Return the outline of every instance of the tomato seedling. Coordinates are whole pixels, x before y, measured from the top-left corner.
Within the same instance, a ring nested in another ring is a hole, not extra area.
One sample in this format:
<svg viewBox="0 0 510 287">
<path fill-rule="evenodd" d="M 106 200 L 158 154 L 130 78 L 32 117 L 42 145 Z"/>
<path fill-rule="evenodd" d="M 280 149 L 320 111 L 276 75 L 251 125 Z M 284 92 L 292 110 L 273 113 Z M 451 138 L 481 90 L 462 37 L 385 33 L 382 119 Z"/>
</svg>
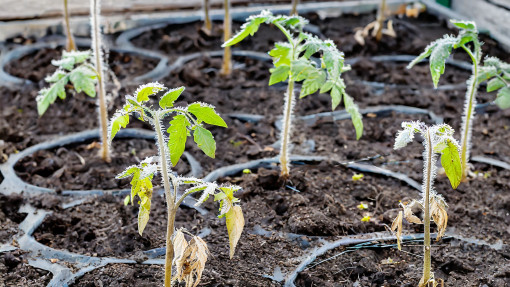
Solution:
<svg viewBox="0 0 510 287">
<path fill-rule="evenodd" d="M 179 206 L 187 196 L 199 192 L 203 192 L 195 205 L 199 205 L 204 202 L 212 195 L 215 201 L 220 201 L 220 218 L 225 216 L 230 245 L 230 258 L 232 258 L 244 226 L 244 219 L 241 207 L 238 205 L 239 199 L 235 198 L 234 194 L 241 187 L 230 185 L 220 185 L 195 178 L 178 176 L 171 171 L 171 167 L 177 164 L 184 151 L 187 138 L 192 134 L 195 142 L 204 153 L 213 158 L 215 158 L 216 144 L 211 132 L 204 127 L 204 123 L 223 127 L 227 127 L 226 123 L 216 112 L 213 106 L 202 103 L 193 103 L 184 107 L 178 107 L 173 105 L 184 90 L 184 86 L 166 91 L 159 101 L 159 109 L 148 105 L 149 97 L 168 89 L 159 83 L 150 83 L 139 87 L 132 96 L 126 96 L 126 104 L 112 116 L 109 132 L 110 143 L 121 128 L 125 128 L 129 122 L 131 115 L 136 115 L 139 119 L 152 125 L 155 131 L 159 156 L 146 159 L 138 165 L 128 167 L 123 173 L 119 174 L 117 178 L 132 177 L 131 184 L 131 193 L 126 201 L 133 203 L 135 196 L 139 197 L 138 229 L 141 236 L 149 218 L 153 189 L 152 179 L 157 172 L 162 176 L 168 215 L 166 242 L 165 271 L 165 286 L 170 287 L 173 280 L 186 281 L 187 286 L 197 286 L 207 259 L 208 251 L 206 243 L 200 238 L 192 235 L 191 241 L 186 241 L 182 230 L 175 232 L 174 227 L 175 217 Z M 168 130 L 168 137 L 164 135 L 163 120 L 173 114 Z M 172 279 L 172 261 L 176 267 L 177 275 Z"/>
<path fill-rule="evenodd" d="M 303 27 L 309 22 L 304 18 L 299 16 L 275 16 L 269 11 L 265 10 L 258 15 L 250 16 L 242 27 L 240 32 L 224 43 L 223 47 L 235 45 L 247 37 L 256 33 L 260 25 L 264 23 L 276 26 L 287 37 L 287 42 L 277 42 L 269 54 L 273 59 L 274 68 L 270 69 L 271 76 L 268 84 L 271 85 L 288 80 L 287 91 L 285 95 L 284 112 L 283 112 L 280 155 L 281 177 L 289 178 L 289 151 L 292 115 L 295 103 L 294 94 L 294 82 L 303 82 L 300 93 L 300 99 L 320 90 L 320 93 L 330 93 L 332 100 L 332 110 L 338 106 L 343 98 L 346 110 L 351 116 L 356 132 L 357 140 L 361 137 L 363 128 L 362 117 L 352 99 L 345 91 L 345 84 L 341 76 L 342 72 L 349 70 L 350 66 L 344 65 L 344 54 L 338 50 L 335 44 L 330 40 L 323 40 L 303 31 Z M 320 62 L 316 63 L 311 56 L 320 54 Z"/>
<path fill-rule="evenodd" d="M 395 140 L 394 149 L 399 149 L 412 142 L 416 133 L 420 134 L 423 138 L 424 151 L 423 155 L 424 161 L 424 169 L 421 200 L 413 200 L 410 204 L 400 203 L 404 210 L 399 212 L 392 224 L 392 230 L 396 230 L 399 251 L 401 247 L 402 222 L 404 217 L 409 222 L 419 224 L 424 224 L 424 260 L 423 275 L 419 284 L 420 287 L 431 286 L 436 286 L 437 282 L 434 277 L 431 266 L 430 218 L 433 219 L 438 229 L 437 236 L 438 241 L 444 234 L 446 229 L 448 217 L 446 210 L 447 205 L 443 197 L 435 192 L 433 186 L 436 175 L 436 168 L 437 154 L 441 154 L 441 164 L 454 189 L 460 184 L 462 175 L 459 151 L 460 149 L 458 142 L 453 137 L 454 130 L 450 126 L 445 124 L 435 125 L 429 127 L 421 122 L 402 122 L 402 130 L 398 132 Z M 424 212 L 423 223 L 418 217 L 413 214 L 412 209 L 415 206 L 419 206 Z"/>
<path fill-rule="evenodd" d="M 504 63 L 498 59 L 493 57 L 489 57 L 485 59 L 484 67 L 480 66 L 482 55 L 481 45 L 484 44 L 478 40 L 478 30 L 475 23 L 470 21 L 466 21 L 450 20 L 451 23 L 460 30 L 458 36 L 445 35 L 443 38 L 436 40 L 428 45 L 423 52 L 408 65 L 409 69 L 424 59 L 429 58 L 430 70 L 434 86 L 437 87 L 440 77 L 445 72 L 445 64 L 453 49 L 461 48 L 469 55 L 473 64 L 472 69 L 472 75 L 467 82 L 468 87 L 465 98 L 464 110 L 462 119 L 461 140 L 461 151 L 462 179 L 465 179 L 469 171 L 468 165 L 470 154 L 472 131 L 472 123 L 475 113 L 476 97 L 476 93 L 481 82 L 488 81 L 487 88 L 488 93 L 499 89 L 495 103 L 502 108 L 506 108 L 510 107 L 510 65 Z"/>
<path fill-rule="evenodd" d="M 96 97 L 96 84 L 97 86 L 99 109 L 99 122 L 101 133 L 101 138 L 102 144 L 100 153 L 103 160 L 109 163 L 110 159 L 110 155 L 107 143 L 108 133 L 108 129 L 105 84 L 103 75 L 104 63 L 102 50 L 102 43 L 100 27 L 100 0 L 91 0 L 90 5 L 91 19 L 92 51 L 74 51 L 64 52 L 61 60 L 53 60 L 52 64 L 58 67 L 53 75 L 46 77 L 45 81 L 50 84 L 50 87 L 40 90 L 36 99 L 38 112 L 41 117 L 45 113 L 49 106 L 55 102 L 57 98 L 66 99 L 66 84 L 71 83 L 76 92 L 83 92 L 91 97 Z"/>
</svg>

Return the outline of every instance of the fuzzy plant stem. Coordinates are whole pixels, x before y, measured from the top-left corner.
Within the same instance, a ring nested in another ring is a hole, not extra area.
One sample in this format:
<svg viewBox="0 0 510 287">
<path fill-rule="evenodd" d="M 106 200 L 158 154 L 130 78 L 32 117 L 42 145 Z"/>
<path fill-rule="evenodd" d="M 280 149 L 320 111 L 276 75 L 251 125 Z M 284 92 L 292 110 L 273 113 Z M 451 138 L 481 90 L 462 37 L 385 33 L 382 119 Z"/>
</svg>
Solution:
<svg viewBox="0 0 510 287">
<path fill-rule="evenodd" d="M 290 15 L 298 15 L 297 8 L 297 7 L 299 0 L 292 0 L 292 6 Z"/>
<path fill-rule="evenodd" d="M 212 23 L 210 19 L 209 12 L 209 0 L 204 0 L 203 8 L 204 10 L 204 23 L 206 31 L 209 33 L 212 31 Z"/>
<path fill-rule="evenodd" d="M 462 126 L 461 145 L 461 156 L 462 178 L 463 182 L 466 178 L 469 170 L 468 165 L 470 153 L 470 148 L 472 124 L 473 119 L 475 112 L 474 108 L 476 104 L 476 92 L 478 88 L 478 83 L 477 79 L 478 75 L 478 67 L 480 59 L 481 53 L 481 49 L 479 41 L 475 41 L 474 44 L 475 54 L 473 54 L 471 50 L 463 45 L 462 48 L 468 53 L 471 58 L 473 62 L 473 73 L 469 81 L 469 86 L 466 95 Z"/>
<path fill-rule="evenodd" d="M 282 122 L 283 123 L 282 127 L 281 140 L 280 154 L 281 176 L 284 178 L 288 178 L 290 174 L 289 167 L 289 150 L 291 130 L 291 124 L 293 108 L 295 104 L 294 93 L 294 82 L 290 76 L 289 78 L 287 90 L 285 97 L 285 103 Z"/>
<path fill-rule="evenodd" d="M 224 42 L 228 41 L 231 37 L 231 24 L 232 24 L 230 12 L 230 0 L 224 0 L 224 24 L 223 22 L 224 30 Z M 231 55 L 231 47 L 229 46 L 224 48 L 223 63 L 221 73 L 223 75 L 230 75 L 231 73 L 232 68 Z"/>
<path fill-rule="evenodd" d="M 168 162 L 163 133 L 162 131 L 160 115 L 157 111 L 154 115 L 154 126 L 157 136 L 157 140 L 160 157 L 160 161 L 162 169 L 162 175 L 165 194 L 167 205 L 167 219 L 168 217 L 167 225 L 166 244 L 165 267 L 165 287 L 169 287 L 171 286 L 173 253 L 173 244 L 172 239 L 174 231 L 174 225 L 176 210 L 175 201 L 175 197 L 172 193 L 170 184 Z"/>
<path fill-rule="evenodd" d="M 96 71 L 98 76 L 98 87 L 99 115 L 102 145 L 101 150 L 101 158 L 106 162 L 110 162 L 110 157 L 108 141 L 108 122 L 107 117 L 106 96 L 103 73 L 103 60 L 101 48 L 101 44 L 100 21 L 99 22 L 100 14 L 100 0 L 91 0 L 91 24 L 92 46 Z"/>
<path fill-rule="evenodd" d="M 70 24 L 68 8 L 68 0 L 64 0 L 64 16 L 65 30 L 67 39 L 66 44 L 66 50 L 69 51 L 77 50 L 76 47 L 73 36 L 71 32 L 71 28 Z"/>
<path fill-rule="evenodd" d="M 431 277 L 431 251 L 430 228 L 430 197 L 432 181 L 432 173 L 433 155 L 432 144 L 431 139 L 430 132 L 427 128 L 426 137 L 427 144 L 425 145 L 425 149 L 426 161 L 425 166 L 424 199 L 424 257 L 423 276 L 422 280 L 424 283 L 428 282 Z"/>
</svg>

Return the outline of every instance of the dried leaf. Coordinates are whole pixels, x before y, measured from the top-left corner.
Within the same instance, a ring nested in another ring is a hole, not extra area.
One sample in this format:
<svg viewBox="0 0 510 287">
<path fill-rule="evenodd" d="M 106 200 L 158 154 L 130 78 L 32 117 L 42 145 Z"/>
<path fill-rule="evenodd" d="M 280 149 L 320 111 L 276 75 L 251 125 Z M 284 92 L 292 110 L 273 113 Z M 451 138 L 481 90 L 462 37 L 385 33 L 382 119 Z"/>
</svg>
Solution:
<svg viewBox="0 0 510 287">
<path fill-rule="evenodd" d="M 174 257 L 173 262 L 174 264 L 181 259 L 183 254 L 184 254 L 185 249 L 188 247 L 188 243 L 185 238 L 183 233 L 180 228 L 175 234 L 173 239 Z M 183 268 L 180 266 L 176 266 L 177 269 Z"/>
<path fill-rule="evenodd" d="M 178 280 L 179 282 L 186 281 L 186 287 L 196 287 L 199 283 L 208 257 L 209 251 L 205 242 L 198 236 L 194 236 L 184 250 L 179 258 L 175 258 L 176 274 L 172 280 Z M 181 243 L 180 247 L 183 247 L 185 244 Z M 183 235 L 181 231 L 183 241 L 185 240 Z M 174 240 L 174 242 L 177 237 L 177 233 Z"/>
<path fill-rule="evenodd" d="M 402 204 L 402 205 L 404 212 L 404 217 L 408 222 L 418 224 L 422 224 L 422 222 L 417 216 L 416 217 L 412 211 L 412 208 L 416 202 L 417 201 L 414 201 L 410 204 Z"/>
<path fill-rule="evenodd" d="M 391 228 L 393 231 L 397 230 L 396 233 L 397 241 L 398 245 L 398 249 L 401 250 L 401 240 L 402 230 L 403 212 L 401 211 L 399 211 L 398 215 L 394 220 L 392 224 Z"/>
<path fill-rule="evenodd" d="M 244 217 L 240 206 L 234 206 L 226 213 L 226 223 L 229 237 L 230 253 L 230 259 L 232 259 L 235 252 L 236 246 L 239 240 L 245 224 Z"/>
<path fill-rule="evenodd" d="M 438 241 L 444 234 L 447 226 L 448 216 L 446 210 L 446 205 L 442 199 L 437 197 L 433 197 L 431 201 L 431 215 L 438 229 L 438 231 L 436 241 Z"/>
<path fill-rule="evenodd" d="M 362 46 L 366 45 L 365 44 L 365 41 L 363 35 L 363 30 L 361 29 L 359 30 L 357 30 L 354 35 L 354 40 L 355 38 L 356 42 Z"/>
</svg>

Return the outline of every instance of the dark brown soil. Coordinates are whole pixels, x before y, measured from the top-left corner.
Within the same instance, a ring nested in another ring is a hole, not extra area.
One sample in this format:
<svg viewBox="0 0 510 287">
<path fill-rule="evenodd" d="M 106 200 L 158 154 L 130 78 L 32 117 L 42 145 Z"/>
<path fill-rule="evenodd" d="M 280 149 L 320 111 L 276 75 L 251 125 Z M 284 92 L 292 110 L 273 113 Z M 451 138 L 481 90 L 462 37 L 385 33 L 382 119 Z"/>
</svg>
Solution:
<svg viewBox="0 0 510 287">
<path fill-rule="evenodd" d="M 28 265 L 28 261 L 23 257 L 23 253 L 18 250 L 5 253 L 0 253 L 0 274 L 3 274 L 0 278 L 0 286 L 6 286 L 10 287 L 19 286 L 25 286 L 44 287 L 49 283 L 53 275 L 48 271 L 32 267 Z"/>
<path fill-rule="evenodd" d="M 183 206 L 175 222 L 195 235 L 209 227 L 211 233 L 204 238 L 211 251 L 201 286 L 282 286 L 262 275 L 272 275 L 277 266 L 285 273 L 293 270 L 312 249 L 323 244 L 316 236 L 332 241 L 346 235 L 386 231 L 398 211 L 398 203 L 419 197 L 419 192 L 395 179 L 365 173 L 361 180 L 353 180 L 355 172 L 337 163 L 370 157 L 373 164 L 404 173 L 421 183 L 422 174 L 422 146 L 417 142 L 398 152 L 393 151 L 394 136 L 402 121 L 419 120 L 432 123 L 426 115 L 385 114 L 364 116 L 364 137 L 356 142 L 351 120 L 334 121 L 326 118 L 309 127 L 297 120 L 294 125 L 294 153 L 327 156 L 334 162 L 292 166 L 290 180 L 284 184 L 278 180 L 278 170 L 254 169 L 251 174 L 239 174 L 219 180 L 243 186 L 240 194 L 246 225 L 234 259 L 228 260 L 228 240 L 224 220 L 217 220 L 217 205 L 205 203 L 206 216 Z M 221 59 L 201 57 L 176 70 L 161 82 L 170 87 L 183 85 L 187 88 L 178 105 L 199 101 L 215 104 L 230 128 L 211 128 L 217 143 L 217 158 L 209 160 L 188 138 L 187 149 L 202 165 L 204 174 L 218 167 L 276 155 L 278 151 L 269 147 L 279 136 L 274 124 L 281 110 L 285 85 L 267 86 L 270 63 L 235 57 L 235 71 L 230 79 L 219 76 Z M 447 238 L 433 245 L 433 265 L 437 277 L 445 280 L 446 286 L 506 286 L 510 284 L 510 228 L 510 186 L 508 182 L 510 171 L 476 163 L 472 167 L 478 175 L 454 190 L 440 171 L 435 186 L 449 204 L 448 233 L 454 236 L 482 240 L 503 248 L 499 250 L 457 239 Z M 36 197 L 28 201 L 37 207 L 54 211 L 34 233 L 36 240 L 51 247 L 87 255 L 131 258 L 141 262 L 147 258 L 143 251 L 163 247 L 166 222 L 165 204 L 161 195 L 154 195 L 150 221 L 142 237 L 137 232 L 137 206 L 124 206 L 122 196 L 93 197 L 74 207 L 63 210 L 60 203 L 69 199 L 56 196 Z M 34 100 L 49 60 L 39 53 L 31 67 L 25 58 L 16 70 L 23 76 L 27 68 L 38 85 L 22 87 L 18 92 L 1 87 L 0 153 L 5 161 L 8 155 L 56 135 L 79 131 L 96 126 L 95 121 L 82 120 L 96 117 L 94 100 L 80 94 L 55 104 L 42 118 L 37 117 Z M 403 63 L 381 63 L 363 59 L 345 74 L 348 92 L 362 108 L 378 105 L 407 105 L 430 110 L 441 116 L 456 129 L 458 139 L 465 90 L 433 90 L 428 66 L 423 63 L 408 71 Z M 38 153 L 19 162 L 17 169 L 24 178 L 38 185 L 64 189 L 94 188 L 115 189 L 128 187 L 128 181 L 113 180 L 126 166 L 155 153 L 153 142 L 138 140 L 114 140 L 114 164 L 106 165 L 95 159 L 96 149 L 86 149 L 87 143 Z M 296 286 L 417 286 L 421 269 L 421 246 L 405 246 L 400 253 L 393 246 L 366 248 L 344 254 L 302 272 L 296 282 Z M 394 54 L 418 54 L 432 40 L 452 31 L 431 16 L 424 14 L 418 19 L 395 19 L 394 26 L 400 38 L 394 39 L 385 37 L 379 46 L 369 39 L 363 48 L 352 39 L 354 28 L 362 26 L 376 18 L 372 14 L 360 17 L 350 16 L 322 21 L 317 16 L 309 15 L 325 36 L 332 38 L 349 57 Z M 198 32 L 200 23 L 173 25 L 146 33 L 133 41 L 136 45 L 176 56 L 192 52 L 218 50 L 222 40 L 219 31 L 210 37 Z M 472 155 L 482 155 L 510 162 L 509 135 L 510 113 L 489 105 L 476 119 L 473 130 Z M 75 286 L 147 286 L 162 283 L 163 266 L 115 264 L 94 270 L 76 281 Z M 134 72 L 153 67 L 117 54 L 114 62 L 126 63 L 117 65 L 124 94 L 136 89 L 128 82 Z M 325 95 L 313 95 L 297 101 L 296 116 L 330 111 L 330 97 Z M 280 36 L 273 27 L 264 27 L 255 37 L 242 44 L 240 48 L 266 52 Z M 2 204 L 0 242 L 9 242 L 15 232 L 14 228 L 24 217 Z M 448 65 L 439 85 L 464 83 L 470 73 Z M 253 113 L 265 115 L 265 119 L 255 124 L 228 118 L 228 113 Z M 495 42 L 483 36 L 485 52 L 509 60 Z M 363 85 L 359 81 L 373 81 L 399 85 L 379 90 Z M 477 98 L 479 103 L 492 102 L 496 95 L 484 93 L 482 87 Z M 405 233 L 423 233 L 421 225 L 404 224 Z M 21 198 L 0 198 L 1 203 L 7 202 L 19 207 Z M 316 260 L 324 260 L 345 250 L 339 247 Z M 112 100 L 110 114 L 122 104 L 122 97 Z M 187 173 L 190 169 L 184 160 L 177 167 L 178 173 Z M 260 235 L 257 225 L 270 232 L 270 236 Z M 367 210 L 357 209 L 360 202 L 369 205 Z M 300 234 L 294 239 L 287 238 L 284 233 Z M 140 122 L 129 126 L 149 128 Z M 454 58 L 467 60 L 461 52 Z M 366 215 L 370 216 L 370 222 L 360 221 Z M 394 260 L 392 264 L 384 264 L 387 258 Z M 39 274 L 41 281 L 50 279 Z"/>
</svg>

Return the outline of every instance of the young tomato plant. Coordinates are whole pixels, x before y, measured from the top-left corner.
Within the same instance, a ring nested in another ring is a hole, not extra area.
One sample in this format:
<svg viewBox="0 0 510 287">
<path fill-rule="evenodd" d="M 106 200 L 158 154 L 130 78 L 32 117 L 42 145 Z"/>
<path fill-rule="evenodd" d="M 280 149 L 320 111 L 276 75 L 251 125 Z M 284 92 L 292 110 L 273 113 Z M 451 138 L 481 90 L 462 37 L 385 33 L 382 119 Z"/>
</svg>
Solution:
<svg viewBox="0 0 510 287">
<path fill-rule="evenodd" d="M 446 229 L 448 217 L 446 211 L 447 205 L 444 199 L 441 195 L 437 194 L 433 187 L 434 180 L 436 176 L 436 168 L 437 154 L 441 154 L 441 163 L 454 189 L 460 184 L 462 175 L 459 151 L 459 144 L 453 137 L 454 130 L 449 125 L 443 124 L 429 127 L 420 122 L 402 122 L 402 130 L 398 132 L 395 141 L 394 149 L 399 149 L 403 147 L 414 140 L 414 136 L 417 132 L 424 138 L 423 143 L 425 149 L 423 154 L 424 162 L 424 171 L 422 189 L 422 200 L 414 200 L 408 204 L 401 203 L 403 208 L 393 222 L 392 226 L 392 230 L 397 230 L 398 248 L 401 249 L 400 243 L 402 231 L 402 222 L 404 217 L 409 222 L 418 224 L 422 224 L 421 220 L 413 214 L 412 209 L 415 205 L 422 208 L 424 212 L 423 225 L 424 223 L 424 259 L 423 276 L 419 284 L 420 287 L 431 286 L 436 286 L 437 282 L 434 277 L 431 266 L 430 218 L 433 219 L 438 229 L 437 241 L 444 235 Z"/>
<path fill-rule="evenodd" d="M 284 106 L 280 156 L 281 172 L 282 177 L 287 178 L 289 174 L 289 151 L 291 128 L 291 123 L 294 104 L 294 82 L 303 82 L 300 93 L 300 99 L 319 90 L 322 93 L 330 93 L 332 100 L 332 106 L 333 110 L 339 105 L 343 97 L 346 110 L 351 116 L 356 132 L 357 140 L 361 137 L 363 128 L 362 117 L 352 99 L 345 91 L 345 84 L 341 77 L 341 73 L 351 68 L 344 65 L 344 56 L 331 40 L 322 40 L 310 34 L 303 32 L 303 26 L 309 22 L 300 16 L 274 16 L 270 11 L 262 11 L 261 14 L 249 17 L 239 33 L 222 45 L 225 47 L 232 46 L 249 36 L 255 34 L 262 23 L 272 24 L 282 31 L 288 41 L 275 43 L 275 48 L 268 53 L 273 59 L 274 68 L 270 70 L 271 74 L 269 84 L 271 85 L 288 80 L 288 84 Z M 320 54 L 320 64 L 316 63 L 311 57 L 316 54 Z"/>
<path fill-rule="evenodd" d="M 64 52 L 61 60 L 53 60 L 52 64 L 58 67 L 54 74 L 45 78 L 46 82 L 50 83 L 50 87 L 41 90 L 36 98 L 38 112 L 41 117 L 44 114 L 50 105 L 56 101 L 57 97 L 63 99 L 67 98 L 65 88 L 68 83 L 72 83 L 74 90 L 78 93 L 82 91 L 90 97 L 96 97 L 96 85 L 97 85 L 99 108 L 99 120 L 102 145 L 100 154 L 102 159 L 108 163 L 110 160 L 109 150 L 107 145 L 108 129 L 106 99 L 105 87 L 103 73 L 103 58 L 101 49 L 102 45 L 100 29 L 100 15 L 99 0 L 91 0 L 91 21 L 92 51 L 74 51 Z"/>
<path fill-rule="evenodd" d="M 126 96 L 126 103 L 122 109 L 117 111 L 111 121 L 109 133 L 111 141 L 119 130 L 128 126 L 130 114 L 135 114 L 139 119 L 152 125 L 156 133 L 156 140 L 160 156 L 148 158 L 137 165 L 128 167 L 123 173 L 119 174 L 116 178 L 132 177 L 131 186 L 131 193 L 126 200 L 127 204 L 134 201 L 135 195 L 140 198 L 139 204 L 138 227 L 141 235 L 149 219 L 153 190 L 152 179 L 156 173 L 161 173 L 167 206 L 168 218 L 166 240 L 165 275 L 165 286 L 170 287 L 173 280 L 186 281 L 186 286 L 197 286 L 207 259 L 208 251 L 206 243 L 197 236 L 193 236 L 189 244 L 185 239 L 182 229 L 176 232 L 173 226 L 178 208 L 185 198 L 194 193 L 203 192 L 196 205 L 200 205 L 213 195 L 215 200 L 220 202 L 220 218 L 225 216 L 230 245 L 230 258 L 232 258 L 244 226 L 244 219 L 242 211 L 234 194 L 241 187 L 233 186 L 222 186 L 195 178 L 177 176 L 171 171 L 171 167 L 177 164 L 184 151 L 187 137 L 193 134 L 194 141 L 205 154 L 213 158 L 215 157 L 216 144 L 212 135 L 204 126 L 205 123 L 223 127 L 228 127 L 212 106 L 202 103 L 193 103 L 184 107 L 175 107 L 174 103 L 184 90 L 184 87 L 168 90 L 161 98 L 157 109 L 149 105 L 149 97 L 167 89 L 159 83 L 151 83 L 139 87 L 133 96 Z M 163 119 L 173 114 L 168 131 L 168 138 L 164 135 Z M 172 262 L 176 265 L 177 275 L 172 279 Z"/>
<path fill-rule="evenodd" d="M 407 68 L 411 68 L 416 64 L 426 58 L 429 58 L 430 70 L 434 86 L 437 87 L 440 76 L 444 73 L 446 60 L 450 55 L 453 49 L 461 48 L 469 55 L 473 63 L 472 70 L 472 75 L 467 82 L 468 88 L 466 93 L 461 132 L 461 151 L 462 179 L 465 179 L 469 170 L 468 165 L 470 153 L 472 122 L 475 114 L 476 94 L 479 84 L 488 79 L 487 91 L 499 90 L 496 102 L 501 108 L 506 108 L 510 107 L 510 90 L 509 86 L 510 74 L 509 65 L 496 58 L 486 58 L 484 67 L 479 66 L 482 56 L 481 43 L 478 38 L 478 32 L 475 22 L 465 21 L 449 20 L 453 25 L 457 27 L 460 31 L 457 37 L 447 35 L 429 44 L 422 53 L 409 64 Z"/>
</svg>

